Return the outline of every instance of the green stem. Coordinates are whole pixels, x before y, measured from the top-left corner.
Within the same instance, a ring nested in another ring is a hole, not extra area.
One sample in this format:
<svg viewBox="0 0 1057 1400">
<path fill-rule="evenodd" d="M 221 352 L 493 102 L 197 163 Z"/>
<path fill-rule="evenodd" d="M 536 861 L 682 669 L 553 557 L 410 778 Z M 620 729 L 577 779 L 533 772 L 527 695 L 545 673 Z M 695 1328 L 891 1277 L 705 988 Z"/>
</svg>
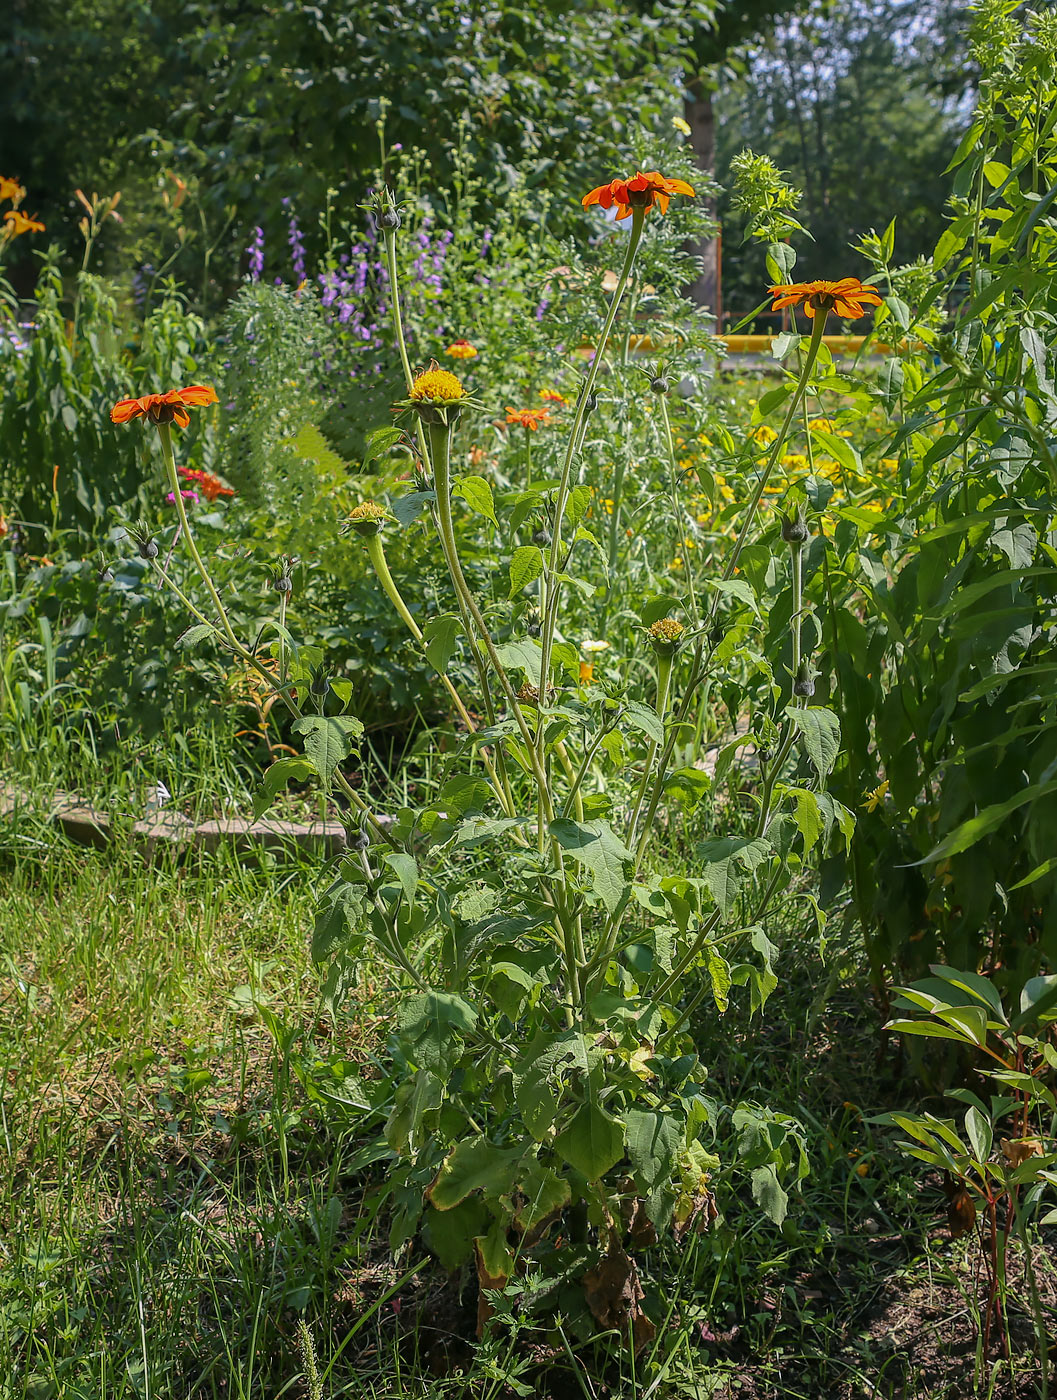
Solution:
<svg viewBox="0 0 1057 1400">
<path fill-rule="evenodd" d="M 458 555 L 451 512 L 450 487 L 450 447 L 451 423 L 429 423 L 429 435 L 433 461 L 438 523 L 452 581 L 476 627 L 526 746 L 528 761 L 542 797 L 545 815 L 549 822 L 553 816 L 547 780 L 525 718 L 481 613 L 465 578 Z M 546 674 L 541 669 L 540 705 L 545 704 Z"/>
<path fill-rule="evenodd" d="M 545 684 L 549 671 L 560 589 L 554 576 L 557 572 L 564 514 L 570 490 L 572 468 L 586 423 L 587 405 L 593 393 L 604 354 L 620 304 L 628 283 L 636 252 L 642 237 L 646 210 L 635 207 L 632 211 L 632 225 L 624 261 L 603 327 L 596 348 L 595 355 L 583 385 L 569 438 L 556 498 L 552 540 L 548 565 L 548 571 L 553 581 L 541 636 L 541 684 Z M 538 733 L 539 746 L 542 750 L 544 727 L 541 720 Z"/>
<path fill-rule="evenodd" d="M 765 467 L 758 481 L 733 550 L 722 575 L 723 582 L 727 580 L 734 574 L 749 532 L 753 524 L 770 476 L 785 447 L 790 427 L 806 391 L 810 374 L 821 346 L 828 312 L 818 310 L 814 318 L 808 352 L 778 436 L 773 444 Z M 718 590 L 711 611 L 714 617 L 722 595 Z"/>
<path fill-rule="evenodd" d="M 691 614 L 695 621 L 699 618 L 694 579 L 694 571 L 688 555 L 689 522 L 682 507 L 680 494 L 678 488 L 678 466 L 666 395 L 660 395 L 660 402 L 671 471 L 671 483 L 673 512 L 679 536 L 682 541 L 682 554 L 686 571 L 691 608 Z"/>
<path fill-rule="evenodd" d="M 639 819 L 657 751 L 660 745 L 656 740 L 651 740 L 649 746 L 629 828 L 627 844 L 630 849 L 634 848 Z M 656 712 L 663 728 L 667 714 L 674 655 L 658 655 Z"/>
<path fill-rule="evenodd" d="M 802 635 L 802 580 L 803 548 L 801 542 L 795 541 L 790 544 L 792 587 L 791 644 L 792 650 L 792 673 L 794 682 L 798 675 L 801 663 Z"/>
<path fill-rule="evenodd" d="M 397 343 L 405 378 L 408 394 L 413 384 L 413 376 L 407 350 L 400 305 L 395 242 L 395 230 L 383 229 L 391 304 Z"/>
</svg>

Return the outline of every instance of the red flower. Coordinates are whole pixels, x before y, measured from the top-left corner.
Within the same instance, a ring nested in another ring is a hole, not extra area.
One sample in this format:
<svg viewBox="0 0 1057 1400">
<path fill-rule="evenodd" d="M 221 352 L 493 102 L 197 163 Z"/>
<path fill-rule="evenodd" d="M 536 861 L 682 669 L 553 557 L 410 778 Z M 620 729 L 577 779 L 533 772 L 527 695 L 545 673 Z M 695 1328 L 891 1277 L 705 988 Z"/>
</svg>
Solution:
<svg viewBox="0 0 1057 1400">
<path fill-rule="evenodd" d="M 771 310 L 776 311 L 788 306 L 802 306 L 807 317 L 813 319 L 817 311 L 827 313 L 832 310 L 845 319 L 858 319 L 865 315 L 865 307 L 882 305 L 882 298 L 873 288 L 865 287 L 858 278 L 849 277 L 836 281 L 821 280 L 804 283 L 775 285 L 770 288 L 770 293 L 775 299 Z"/>
<path fill-rule="evenodd" d="M 634 208 L 649 210 L 656 202 L 662 215 L 666 213 L 670 196 L 677 195 L 694 196 L 695 190 L 684 181 L 666 178 L 656 171 L 648 172 L 638 172 L 629 179 L 616 179 L 589 192 L 582 200 L 583 208 L 596 204 L 607 210 L 616 204 L 618 208 L 617 220 L 628 218 Z"/>
<path fill-rule="evenodd" d="M 141 416 L 146 417 L 155 424 L 167 424 L 174 421 L 181 428 L 188 426 L 190 419 L 186 407 L 199 407 L 218 402 L 216 392 L 211 386 L 193 385 L 182 389 L 169 391 L 163 394 L 155 394 L 120 400 L 111 411 L 111 422 L 124 423 Z"/>
<path fill-rule="evenodd" d="M 215 475 L 204 471 L 182 467 L 177 467 L 178 473 L 187 480 L 195 483 L 203 496 L 211 502 L 221 496 L 232 497 L 236 493 L 233 489 L 225 486 Z"/>
</svg>

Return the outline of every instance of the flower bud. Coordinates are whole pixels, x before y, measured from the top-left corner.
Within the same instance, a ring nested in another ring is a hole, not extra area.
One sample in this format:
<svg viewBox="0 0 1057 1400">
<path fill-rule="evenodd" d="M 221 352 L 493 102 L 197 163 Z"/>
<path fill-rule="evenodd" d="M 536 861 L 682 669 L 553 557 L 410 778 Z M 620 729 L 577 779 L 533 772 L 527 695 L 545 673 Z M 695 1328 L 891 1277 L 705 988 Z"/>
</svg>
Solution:
<svg viewBox="0 0 1057 1400">
<path fill-rule="evenodd" d="M 680 647 L 685 629 L 684 624 L 671 616 L 654 622 L 647 630 L 647 636 L 656 654 L 663 657 L 673 656 Z"/>
<path fill-rule="evenodd" d="M 369 848 L 370 840 L 368 833 L 362 827 L 355 830 L 347 830 L 347 848 L 351 851 L 357 853 L 361 853 Z"/>
<path fill-rule="evenodd" d="M 393 207 L 382 210 L 378 217 L 379 225 L 383 230 L 391 232 L 398 230 L 400 228 L 402 221 L 399 210 Z"/>
<path fill-rule="evenodd" d="M 661 374 L 651 378 L 649 385 L 651 392 L 658 395 L 667 395 L 670 391 L 671 386 L 669 380 Z"/>
<path fill-rule="evenodd" d="M 96 576 L 98 583 L 113 583 L 115 579 L 114 575 L 109 565 L 104 564 L 97 572 Z"/>
<path fill-rule="evenodd" d="M 310 693 L 318 698 L 327 695 L 330 685 L 330 675 L 327 666 L 322 664 L 313 670 L 310 681 Z"/>
<path fill-rule="evenodd" d="M 549 546 L 552 542 L 552 534 L 550 530 L 542 526 L 534 532 L 531 538 L 532 543 L 542 548 Z"/>
<path fill-rule="evenodd" d="M 372 501 L 365 501 L 354 508 L 350 514 L 347 523 L 356 533 L 365 538 L 375 535 L 380 531 L 382 523 L 389 517 L 385 508 Z"/>
<path fill-rule="evenodd" d="M 758 759 L 761 764 L 766 764 L 772 761 L 774 754 L 772 750 L 766 747 L 762 747 L 757 750 Z"/>
<path fill-rule="evenodd" d="M 159 548 L 157 543 L 154 539 L 147 537 L 143 537 L 137 541 L 137 548 L 141 558 L 149 561 L 157 558 L 159 553 Z"/>
<path fill-rule="evenodd" d="M 812 670 L 809 661 L 801 661 L 792 688 L 793 695 L 802 698 L 808 698 L 814 695 L 815 686 Z"/>
<path fill-rule="evenodd" d="M 811 537 L 806 518 L 799 509 L 795 517 L 791 519 L 783 513 L 781 532 L 782 538 L 787 544 L 802 545 Z"/>
<path fill-rule="evenodd" d="M 538 609 L 532 609 L 526 615 L 526 627 L 529 636 L 535 638 L 540 636 L 542 629 L 542 619 Z"/>
<path fill-rule="evenodd" d="M 284 572 L 277 575 L 272 583 L 277 592 L 288 595 L 292 592 L 292 580 L 289 574 Z"/>
</svg>

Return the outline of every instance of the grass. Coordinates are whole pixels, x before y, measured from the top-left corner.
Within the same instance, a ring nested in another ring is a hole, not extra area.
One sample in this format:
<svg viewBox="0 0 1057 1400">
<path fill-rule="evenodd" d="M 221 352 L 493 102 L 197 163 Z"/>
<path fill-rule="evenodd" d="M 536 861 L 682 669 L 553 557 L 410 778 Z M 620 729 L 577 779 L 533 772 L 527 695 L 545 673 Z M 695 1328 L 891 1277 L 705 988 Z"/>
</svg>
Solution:
<svg viewBox="0 0 1057 1400">
<path fill-rule="evenodd" d="M 651 1250 L 646 1271 L 651 1310 L 666 1323 L 636 1367 L 619 1349 L 559 1322 L 534 1327 L 516 1311 L 479 1350 L 471 1347 L 475 1301 L 468 1280 L 446 1280 L 416 1244 L 396 1262 L 388 1254 L 384 1165 L 369 1161 L 376 1126 L 319 1099 L 317 1069 L 347 1063 L 373 1074 L 393 991 L 364 968 L 354 1018 L 335 1024 L 323 1013 L 305 942 L 315 870 L 286 865 L 244 866 L 220 853 L 187 866 L 147 869 L 133 852 L 86 853 L 26 821 L 6 832 L 0 854 L 0 1062 L 4 1077 L 1 1207 L 6 1242 L 0 1266 L 0 1396 L 13 1397 L 266 1397 L 309 1394 L 304 1322 L 325 1397 L 637 1397 L 895 1397 L 1030 1396 L 1035 1390 L 1030 1328 L 1016 1286 L 1010 1303 L 1012 1361 L 983 1363 L 976 1355 L 972 1242 L 947 1240 L 937 1182 L 911 1168 L 867 1117 L 914 1094 L 876 1055 L 877 1040 L 852 930 L 830 945 L 825 966 L 803 932 L 788 931 L 783 982 L 763 1021 L 751 1025 L 734 1013 L 696 1029 L 718 1098 L 750 1097 L 797 1113 L 807 1130 L 813 1169 L 781 1232 L 758 1213 L 736 1173 L 724 1181 L 721 1224 L 683 1246 Z M 1044 1294 L 1054 1302 L 1054 1267 L 1040 1249 Z"/>
</svg>

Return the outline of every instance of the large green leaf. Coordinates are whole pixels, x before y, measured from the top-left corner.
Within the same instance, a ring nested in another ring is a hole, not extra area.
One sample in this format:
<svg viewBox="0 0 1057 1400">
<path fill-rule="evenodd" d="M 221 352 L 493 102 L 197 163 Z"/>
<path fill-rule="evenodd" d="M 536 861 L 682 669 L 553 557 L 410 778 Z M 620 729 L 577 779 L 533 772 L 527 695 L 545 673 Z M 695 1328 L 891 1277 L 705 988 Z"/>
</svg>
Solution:
<svg viewBox="0 0 1057 1400">
<path fill-rule="evenodd" d="M 325 786 L 329 786 L 330 780 L 337 767 L 355 748 L 363 732 L 363 725 L 359 720 L 349 716 L 332 717 L 318 716 L 304 716 L 294 721 L 292 730 L 302 736 L 307 757 L 311 761 Z"/>
<path fill-rule="evenodd" d="M 633 855 L 605 821 L 598 819 L 581 822 L 566 818 L 559 818 L 550 823 L 549 832 L 572 858 L 590 871 L 593 877 L 593 888 L 611 914 L 616 912 L 626 900 L 630 891 L 631 868 Z"/>
<path fill-rule="evenodd" d="M 439 1072 L 447 1067 L 453 1049 L 460 1041 L 461 1037 L 473 1031 L 477 1022 L 477 1011 L 461 998 L 451 993 L 430 991 L 414 995 L 405 1002 L 398 1015 L 397 1026 L 401 1041 L 412 1061 L 418 1066 Z"/>
<path fill-rule="evenodd" d="M 315 765 L 306 757 L 289 757 L 276 761 L 266 769 L 254 797 L 253 815 L 255 822 L 270 807 L 276 796 L 291 781 L 306 781 L 316 774 Z"/>
<path fill-rule="evenodd" d="M 493 1200 L 509 1192 L 513 1183 L 516 1164 L 523 1152 L 522 1147 L 502 1148 L 482 1136 L 463 1140 L 446 1157 L 426 1194 L 436 1209 L 443 1211 L 453 1208 L 474 1192 L 480 1191 L 487 1200 Z"/>
<path fill-rule="evenodd" d="M 571 1121 L 555 1138 L 554 1147 L 560 1156 L 590 1181 L 597 1181 L 624 1156 L 624 1125 L 604 1111 L 596 1102 L 582 1104 Z"/>
<path fill-rule="evenodd" d="M 831 771 L 840 748 L 840 723 L 836 714 L 823 707 L 798 708 L 790 707 L 786 712 L 786 718 L 800 731 L 808 757 L 823 778 Z"/>
<path fill-rule="evenodd" d="M 734 837 L 723 837 L 700 843 L 695 850 L 701 863 L 699 872 L 723 915 L 727 914 L 750 873 L 772 854 L 772 846 L 766 838 Z"/>
<path fill-rule="evenodd" d="M 980 840 L 1003 825 L 1009 815 L 1024 805 L 1057 792 L 1057 778 L 1042 784 L 1028 786 L 1004 802 L 987 807 L 961 824 L 940 841 L 928 854 L 914 864 L 921 865 L 940 860 L 968 850 Z"/>
</svg>

